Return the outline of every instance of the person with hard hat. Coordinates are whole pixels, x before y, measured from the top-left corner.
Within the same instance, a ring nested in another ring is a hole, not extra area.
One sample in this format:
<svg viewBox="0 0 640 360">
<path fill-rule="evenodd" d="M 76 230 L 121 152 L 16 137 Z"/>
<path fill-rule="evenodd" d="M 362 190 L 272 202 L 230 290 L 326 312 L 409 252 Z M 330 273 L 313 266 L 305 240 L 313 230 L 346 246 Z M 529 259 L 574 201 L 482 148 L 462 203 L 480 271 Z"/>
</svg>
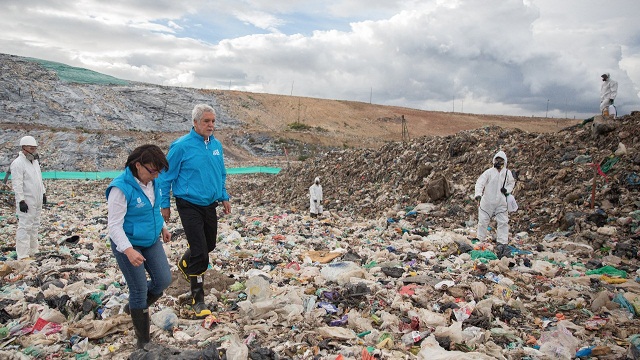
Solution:
<svg viewBox="0 0 640 360">
<path fill-rule="evenodd" d="M 36 254 L 39 248 L 38 232 L 43 204 L 46 204 L 46 196 L 39 161 L 39 156 L 37 152 L 37 143 L 34 137 L 30 136 L 23 136 L 20 141 L 20 145 L 21 149 L 17 157 L 11 164 L 10 168 L 12 180 L 12 187 L 15 194 L 16 206 L 16 212 L 18 219 L 18 225 L 16 237 L 16 250 L 18 260 L 28 259 Z"/>
</svg>

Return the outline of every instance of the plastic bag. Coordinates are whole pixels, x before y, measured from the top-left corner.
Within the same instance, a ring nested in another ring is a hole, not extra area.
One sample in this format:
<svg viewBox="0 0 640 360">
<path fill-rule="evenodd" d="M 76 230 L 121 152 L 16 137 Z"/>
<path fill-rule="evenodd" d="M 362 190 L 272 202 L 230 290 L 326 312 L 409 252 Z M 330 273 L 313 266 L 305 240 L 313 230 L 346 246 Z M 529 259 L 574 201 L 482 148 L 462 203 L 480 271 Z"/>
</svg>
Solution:
<svg viewBox="0 0 640 360">
<path fill-rule="evenodd" d="M 353 277 L 364 278 L 365 272 L 361 267 L 353 262 L 347 261 L 339 262 L 331 263 L 323 267 L 320 273 L 326 280 L 330 281 L 334 281 L 339 284 L 343 284 L 348 283 L 350 278 Z"/>
<path fill-rule="evenodd" d="M 164 330 L 170 330 L 174 328 L 178 323 L 178 318 L 172 308 L 167 307 L 159 312 L 155 313 L 151 316 L 151 320 L 153 324 Z"/>
<path fill-rule="evenodd" d="M 575 356 L 577 348 L 579 344 L 579 340 L 574 337 L 572 333 L 568 330 L 562 322 L 559 322 L 557 328 L 554 330 L 542 333 L 540 340 L 541 345 L 539 350 L 543 353 L 555 359 L 571 359 Z"/>
<path fill-rule="evenodd" d="M 506 199 L 507 204 L 507 208 L 508 212 L 514 212 L 518 210 L 518 205 L 513 195 L 511 194 L 509 194 Z"/>
<path fill-rule="evenodd" d="M 228 360 L 244 360 L 248 359 L 248 347 L 240 339 L 237 334 L 232 334 L 230 337 L 230 341 L 229 346 L 226 351 L 226 356 Z"/>
<path fill-rule="evenodd" d="M 496 358 L 476 351 L 464 353 L 465 352 L 444 349 L 440 346 L 435 337 L 432 335 L 422 341 L 420 352 L 416 355 L 418 360 L 491 360 Z"/>
<path fill-rule="evenodd" d="M 261 276 L 253 276 L 246 281 L 246 287 L 245 291 L 248 297 L 248 300 L 253 303 L 259 302 L 267 299 L 271 297 L 271 290 L 270 286 L 269 281 Z"/>
</svg>

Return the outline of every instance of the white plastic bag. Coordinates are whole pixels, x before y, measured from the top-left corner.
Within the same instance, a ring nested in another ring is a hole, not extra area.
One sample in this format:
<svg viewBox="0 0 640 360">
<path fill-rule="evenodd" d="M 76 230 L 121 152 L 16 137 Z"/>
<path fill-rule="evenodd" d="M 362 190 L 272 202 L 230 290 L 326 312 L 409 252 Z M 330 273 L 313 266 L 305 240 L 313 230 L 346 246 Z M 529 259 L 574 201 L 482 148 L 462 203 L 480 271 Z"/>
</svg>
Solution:
<svg viewBox="0 0 640 360">
<path fill-rule="evenodd" d="M 270 286 L 269 281 L 259 275 L 250 278 L 245 282 L 246 289 L 245 291 L 250 302 L 255 303 L 266 300 L 270 298 L 272 293 Z"/>
<path fill-rule="evenodd" d="M 176 326 L 178 325 L 178 317 L 175 313 L 172 308 L 168 307 L 159 312 L 155 313 L 151 316 L 151 320 L 153 324 L 164 330 L 170 331 Z"/>
<path fill-rule="evenodd" d="M 230 334 L 229 345 L 226 352 L 227 359 L 232 360 L 244 360 L 248 359 L 248 355 L 249 351 L 247 345 L 244 344 L 237 334 Z"/>
<path fill-rule="evenodd" d="M 518 210 L 518 205 L 513 195 L 511 194 L 509 194 L 506 199 L 507 203 L 507 208 L 508 212 L 514 212 Z"/>
<path fill-rule="evenodd" d="M 555 330 L 546 331 L 541 334 L 540 341 L 541 345 L 539 350 L 544 354 L 549 356 L 554 359 L 573 359 L 576 353 L 576 349 L 580 343 L 566 327 L 562 322 L 559 322 Z"/>
</svg>

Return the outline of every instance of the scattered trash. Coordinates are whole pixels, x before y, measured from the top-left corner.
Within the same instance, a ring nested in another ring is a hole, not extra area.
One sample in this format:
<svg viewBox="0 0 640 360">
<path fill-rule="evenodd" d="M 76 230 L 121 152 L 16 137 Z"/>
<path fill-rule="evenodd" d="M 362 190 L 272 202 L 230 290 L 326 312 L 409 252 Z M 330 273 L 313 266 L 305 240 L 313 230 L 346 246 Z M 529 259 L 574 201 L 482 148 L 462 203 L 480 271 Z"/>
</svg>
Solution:
<svg viewBox="0 0 640 360">
<path fill-rule="evenodd" d="M 173 239 L 164 245 L 176 281 L 150 309 L 152 345 L 137 351 L 130 317 L 122 312 L 128 301 L 127 287 L 111 253 L 106 227 L 105 181 L 46 181 L 47 193 L 58 199 L 71 199 L 44 211 L 40 252 L 30 261 L 17 261 L 11 240 L 1 240 L 0 358 L 41 357 L 160 359 L 234 358 L 269 359 L 283 358 L 442 359 L 515 359 L 599 357 L 640 359 L 639 309 L 640 202 L 638 198 L 638 125 L 628 124 L 624 151 L 612 154 L 619 142 L 614 131 L 592 139 L 590 131 L 581 128 L 543 135 L 490 127 L 461 133 L 454 144 L 451 137 L 426 138 L 405 144 L 387 144 L 383 150 L 341 150 L 283 171 L 279 176 L 228 177 L 228 188 L 233 196 L 233 213 L 221 215 L 216 250 L 212 251 L 206 300 L 213 314 L 197 321 L 189 317 L 188 284 L 179 277 L 175 264 L 187 245 L 180 219 L 174 211 L 168 224 Z M 475 241 L 477 209 L 469 197 L 475 172 L 466 172 L 495 150 L 497 140 L 513 154 L 513 169 L 521 170 L 515 192 L 521 209 L 511 216 L 509 245 L 499 245 L 491 236 L 484 242 Z M 306 213 L 307 198 L 298 199 L 298 185 L 290 182 L 307 173 L 318 173 L 335 193 L 326 193 L 323 217 L 311 219 Z M 13 200 L 1 197 L 9 206 L 0 209 L 0 239 L 10 239 L 16 228 Z M 427 161 L 435 169 L 447 169 L 445 178 L 434 182 L 425 171 L 419 178 L 414 171 Z M 600 162 L 609 182 L 594 176 L 593 162 Z M 438 184 L 430 193 L 446 197 L 438 202 L 429 198 L 427 189 Z M 596 190 L 594 208 L 589 208 L 592 188 Z"/>
</svg>

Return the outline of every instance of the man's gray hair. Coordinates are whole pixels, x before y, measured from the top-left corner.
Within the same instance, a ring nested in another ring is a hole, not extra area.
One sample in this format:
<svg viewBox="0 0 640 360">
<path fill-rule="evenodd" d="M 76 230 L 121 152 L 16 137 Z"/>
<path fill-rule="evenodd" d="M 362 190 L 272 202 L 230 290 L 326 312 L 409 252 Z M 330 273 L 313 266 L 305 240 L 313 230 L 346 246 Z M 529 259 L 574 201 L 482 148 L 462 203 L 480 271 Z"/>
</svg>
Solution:
<svg viewBox="0 0 640 360">
<path fill-rule="evenodd" d="M 192 111 L 192 120 L 195 121 L 200 121 L 205 113 L 209 112 L 216 116 L 216 112 L 215 112 L 214 108 L 206 104 L 197 104 Z"/>
</svg>

